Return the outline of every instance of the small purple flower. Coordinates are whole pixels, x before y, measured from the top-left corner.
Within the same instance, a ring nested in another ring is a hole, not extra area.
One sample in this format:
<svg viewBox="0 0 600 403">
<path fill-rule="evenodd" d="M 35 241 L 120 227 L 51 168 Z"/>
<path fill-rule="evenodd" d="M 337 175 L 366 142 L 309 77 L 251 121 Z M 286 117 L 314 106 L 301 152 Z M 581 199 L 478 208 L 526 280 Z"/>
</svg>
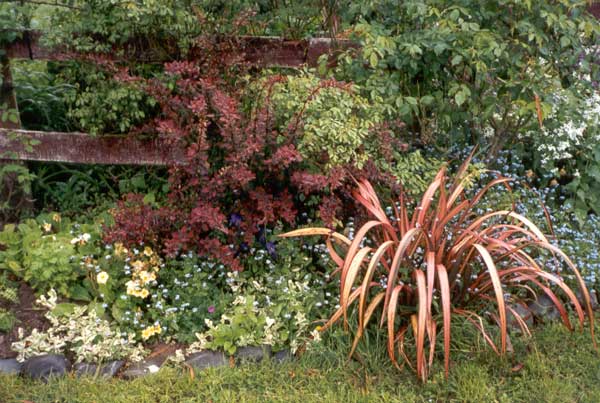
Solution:
<svg viewBox="0 0 600 403">
<path fill-rule="evenodd" d="M 229 223 L 231 226 L 238 227 L 240 226 L 242 222 L 242 216 L 236 213 L 234 213 L 230 215 Z"/>
<path fill-rule="evenodd" d="M 244 253 L 248 252 L 250 248 L 249 247 L 248 243 L 244 242 L 242 242 L 239 247 L 239 251 L 240 253 Z"/>
<path fill-rule="evenodd" d="M 207 308 L 209 309 L 207 309 L 210 314 L 214 313 L 215 311 L 215 307 L 212 305 Z"/>
<path fill-rule="evenodd" d="M 269 254 L 274 258 L 276 257 L 276 246 L 274 242 L 267 242 L 266 245 L 266 249 Z"/>
</svg>

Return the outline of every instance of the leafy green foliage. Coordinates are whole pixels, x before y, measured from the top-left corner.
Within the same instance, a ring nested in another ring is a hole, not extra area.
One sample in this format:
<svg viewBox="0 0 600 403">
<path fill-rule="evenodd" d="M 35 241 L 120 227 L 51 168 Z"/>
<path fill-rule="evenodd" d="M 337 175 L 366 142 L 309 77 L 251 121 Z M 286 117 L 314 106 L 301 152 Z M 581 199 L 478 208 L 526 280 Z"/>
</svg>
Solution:
<svg viewBox="0 0 600 403">
<path fill-rule="evenodd" d="M 338 13 L 345 2 L 340 1 L 300 0 L 296 1 L 246 0 L 146 0 L 134 2 L 88 0 L 78 2 L 77 8 L 57 7 L 49 14 L 49 21 L 41 23 L 51 29 L 47 41 L 52 44 L 66 45 L 78 51 L 93 52 L 112 52 L 114 48 L 127 44 L 130 51 L 135 49 L 152 48 L 151 56 L 163 56 L 174 50 L 184 54 L 198 35 L 209 33 L 226 34 L 239 29 L 241 20 L 250 20 L 243 27 L 241 33 L 249 35 L 274 35 L 297 39 L 310 35 L 335 33 L 340 23 Z"/>
<path fill-rule="evenodd" d="M 0 308 L 0 333 L 6 333 L 10 332 L 13 328 L 16 322 L 16 318 L 12 312 L 5 310 L 7 309 Z"/>
<path fill-rule="evenodd" d="M 69 92 L 74 90 L 74 86 L 66 82 L 61 82 L 52 71 L 53 62 L 35 61 L 24 61 L 12 60 L 11 67 L 21 121 L 24 129 L 51 131 L 70 131 L 73 125 L 67 115 L 66 97 Z"/>
<path fill-rule="evenodd" d="M 99 224 L 71 224 L 68 219 L 62 219 L 59 214 L 53 213 L 26 220 L 17 226 L 7 224 L 0 234 L 0 241 L 4 250 L 0 251 L 0 269 L 8 270 L 26 281 L 38 292 L 45 292 L 53 288 L 61 294 L 77 300 L 90 300 L 89 292 L 80 284 L 87 272 L 81 268 L 79 263 L 82 256 L 94 254 L 96 250 L 95 244 L 99 238 Z"/>
<path fill-rule="evenodd" d="M 30 357 L 45 354 L 69 354 L 75 357 L 76 362 L 94 362 L 98 363 L 112 359 L 130 359 L 134 361 L 140 360 L 144 352 L 143 347 L 134 342 L 134 334 L 130 333 L 124 337 L 119 328 L 101 318 L 95 305 L 82 306 L 70 303 L 57 304 L 57 293 L 52 289 L 47 296 L 42 296 L 35 302 L 39 305 L 49 310 L 44 315 L 51 325 L 46 331 L 33 330 L 26 338 L 20 328 L 20 340 L 12 344 L 12 349 L 18 353 L 18 360 L 22 361 Z"/>
<path fill-rule="evenodd" d="M 438 170 L 443 164 L 442 160 L 430 155 L 432 153 L 417 150 L 406 152 L 399 152 L 399 150 L 394 150 L 393 166 L 381 161 L 381 168 L 383 172 L 389 172 L 393 173 L 408 194 L 415 197 L 422 194 L 427 188 L 435 176 Z"/>
<path fill-rule="evenodd" d="M 142 46 L 147 45 L 154 46 L 158 52 L 163 47 L 180 44 L 184 47 L 192 37 L 198 34 L 200 27 L 197 23 L 197 18 L 188 1 L 176 0 L 167 0 L 163 1 L 149 0 L 138 2 L 123 2 L 116 0 L 87 0 L 78 3 L 77 8 L 57 7 L 52 10 L 47 23 L 49 27 L 60 27 L 60 29 L 50 29 L 45 39 L 51 45 L 66 45 L 70 48 L 82 52 L 100 52 L 109 53 L 114 51 L 114 47 L 125 44 L 128 40 L 137 40 L 143 42 Z"/>
<path fill-rule="evenodd" d="M 66 93 L 65 100 L 69 108 L 68 117 L 76 122 L 79 129 L 94 135 L 105 133 L 127 133 L 134 127 L 143 123 L 150 114 L 155 103 L 139 86 L 134 83 L 117 82 L 110 73 L 94 66 L 77 64 L 61 70 L 60 75 L 65 78 L 65 83 L 74 83 L 76 89 Z"/>
<path fill-rule="evenodd" d="M 373 102 L 383 104 L 387 114 L 402 119 L 426 142 L 438 141 L 447 145 L 459 140 L 486 144 L 494 153 L 530 130 L 536 135 L 535 129 L 550 112 L 556 100 L 555 93 L 567 93 L 576 99 L 585 99 L 590 93 L 589 85 L 578 80 L 585 74 L 596 71 L 584 49 L 594 43 L 598 34 L 598 22 L 586 15 L 585 1 L 486 1 L 474 3 L 469 1 L 407 1 L 400 4 L 385 0 L 356 3 L 351 9 L 362 21 L 354 28 L 363 46 L 360 51 L 351 50 L 342 62 L 335 72 L 343 79 L 353 80 Z"/>
<path fill-rule="evenodd" d="M 315 342 L 320 340 L 320 336 L 315 326 L 315 321 L 319 321 L 327 316 L 336 298 L 336 284 L 323 271 L 330 264 L 324 244 L 304 243 L 302 252 L 298 253 L 291 241 L 281 240 L 276 247 L 277 254 L 273 253 L 275 246 L 264 249 L 257 249 L 245 263 L 245 271 L 228 273 L 228 282 L 233 299 L 224 309 L 217 321 L 207 322 L 208 330 L 196 335 L 199 341 L 190 348 L 223 349 L 232 354 L 240 346 L 269 344 L 276 351 L 287 348 L 295 352 L 311 346 Z"/>
<path fill-rule="evenodd" d="M 74 165 L 38 163 L 30 163 L 29 168 L 36 178 L 32 183 L 32 193 L 39 209 L 60 211 L 64 215 L 73 217 L 82 215 L 93 216 L 97 215 L 108 208 L 123 195 L 130 193 L 138 193 L 144 195 L 144 199 L 147 203 L 152 205 L 164 200 L 169 187 L 165 175 L 166 168 L 158 167 L 97 166 L 91 165 Z"/>
<path fill-rule="evenodd" d="M 271 95 L 278 127 L 298 133 L 299 141 L 297 147 L 302 156 L 313 163 L 319 163 L 324 157 L 328 158 L 327 167 L 333 167 L 350 163 L 361 169 L 369 157 L 378 155 L 379 144 L 374 127 L 383 123 L 381 112 L 370 105 L 367 100 L 356 93 L 356 89 L 350 85 L 323 80 L 311 74 L 304 74 L 297 77 L 290 76 L 273 86 Z"/>
</svg>

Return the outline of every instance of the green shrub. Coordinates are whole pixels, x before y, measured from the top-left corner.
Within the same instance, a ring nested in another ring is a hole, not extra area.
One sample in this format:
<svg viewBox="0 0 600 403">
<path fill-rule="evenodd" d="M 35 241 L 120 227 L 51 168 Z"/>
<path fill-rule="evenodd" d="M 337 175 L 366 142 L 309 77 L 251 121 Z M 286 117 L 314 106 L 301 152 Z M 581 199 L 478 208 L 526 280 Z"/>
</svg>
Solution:
<svg viewBox="0 0 600 403">
<path fill-rule="evenodd" d="M 298 133 L 298 149 L 304 158 L 315 164 L 321 162 L 324 156 L 328 158 L 326 166 L 329 168 L 346 164 L 351 164 L 361 168 L 370 156 L 377 156 L 379 143 L 375 133 L 375 126 L 383 124 L 381 112 L 369 104 L 366 98 L 360 96 L 352 85 L 319 79 L 316 75 L 303 74 L 299 76 L 290 76 L 283 78 L 282 82 L 274 84 L 271 95 L 278 127 L 284 131 L 288 130 Z"/>
<path fill-rule="evenodd" d="M 106 133 L 127 133 L 133 128 L 141 124 L 150 116 L 155 103 L 136 83 L 117 82 L 109 71 L 105 71 L 97 67 L 83 64 L 72 64 L 68 67 L 61 70 L 60 75 L 66 83 L 75 86 L 74 90 L 66 92 L 65 99 L 68 106 L 68 117 L 78 126 L 80 130 L 95 135 Z"/>
<path fill-rule="evenodd" d="M 561 97 L 584 101 L 592 91 L 589 81 L 580 80 L 587 74 L 594 75 L 597 70 L 592 61 L 593 55 L 585 50 L 597 41 L 599 26 L 597 21 L 586 12 L 587 1 L 537 1 L 533 2 L 488 0 L 479 2 L 438 0 L 432 1 L 414 0 L 401 2 L 385 0 L 355 3 L 347 10 L 359 21 L 354 30 L 362 44 L 361 50 L 350 50 L 336 69 L 337 78 L 355 82 L 371 102 L 384 105 L 387 115 L 401 119 L 408 124 L 411 132 L 419 135 L 422 141 L 440 143 L 447 146 L 456 143 L 481 143 L 490 147 L 493 154 L 508 144 L 529 135 L 539 136 L 541 122 L 548 117 Z"/>
<path fill-rule="evenodd" d="M 42 293 L 55 288 L 61 295 L 80 300 L 89 300 L 90 296 L 88 290 L 81 284 L 87 274 L 87 269 L 81 266 L 85 256 L 96 254 L 100 228 L 100 224 L 71 224 L 68 219 L 63 219 L 58 213 L 42 214 L 35 219 L 29 219 L 16 226 L 7 224 L 0 234 L 0 243 L 4 250 L 0 251 L 0 269 L 8 270 L 28 282 L 37 292 Z"/>
</svg>

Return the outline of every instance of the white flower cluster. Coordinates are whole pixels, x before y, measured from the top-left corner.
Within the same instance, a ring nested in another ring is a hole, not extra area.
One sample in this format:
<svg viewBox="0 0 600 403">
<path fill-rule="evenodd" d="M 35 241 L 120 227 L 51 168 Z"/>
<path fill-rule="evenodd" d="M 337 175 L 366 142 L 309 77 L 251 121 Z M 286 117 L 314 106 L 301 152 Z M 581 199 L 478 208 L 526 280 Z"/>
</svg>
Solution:
<svg viewBox="0 0 600 403">
<path fill-rule="evenodd" d="M 581 115 L 578 119 L 574 117 L 567 120 L 555 128 L 550 128 L 544 127 L 540 133 L 529 133 L 533 136 L 539 136 L 537 143 L 537 150 L 540 155 L 541 163 L 546 166 L 552 166 L 554 161 L 573 157 L 572 152 L 577 148 L 592 146 L 600 142 L 600 91 L 595 90 L 582 107 Z M 559 95 L 557 104 L 553 109 L 553 115 L 546 120 L 559 119 L 558 115 L 564 104 L 568 101 Z"/>
</svg>

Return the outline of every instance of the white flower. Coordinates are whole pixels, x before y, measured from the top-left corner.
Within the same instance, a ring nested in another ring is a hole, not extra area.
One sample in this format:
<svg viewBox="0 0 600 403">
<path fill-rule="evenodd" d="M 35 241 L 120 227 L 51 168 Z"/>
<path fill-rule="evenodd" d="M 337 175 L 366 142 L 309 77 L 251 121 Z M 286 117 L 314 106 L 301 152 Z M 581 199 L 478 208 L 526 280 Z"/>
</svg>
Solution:
<svg viewBox="0 0 600 403">
<path fill-rule="evenodd" d="M 264 327 L 268 328 L 272 326 L 276 322 L 275 319 L 268 317 L 266 319 L 266 326 Z"/>
<path fill-rule="evenodd" d="M 158 372 L 160 368 L 158 366 L 154 365 L 151 365 L 147 368 L 150 373 L 154 373 Z"/>
<path fill-rule="evenodd" d="M 109 274 L 104 271 L 99 272 L 96 279 L 98 284 L 106 284 L 109 278 Z"/>
</svg>

